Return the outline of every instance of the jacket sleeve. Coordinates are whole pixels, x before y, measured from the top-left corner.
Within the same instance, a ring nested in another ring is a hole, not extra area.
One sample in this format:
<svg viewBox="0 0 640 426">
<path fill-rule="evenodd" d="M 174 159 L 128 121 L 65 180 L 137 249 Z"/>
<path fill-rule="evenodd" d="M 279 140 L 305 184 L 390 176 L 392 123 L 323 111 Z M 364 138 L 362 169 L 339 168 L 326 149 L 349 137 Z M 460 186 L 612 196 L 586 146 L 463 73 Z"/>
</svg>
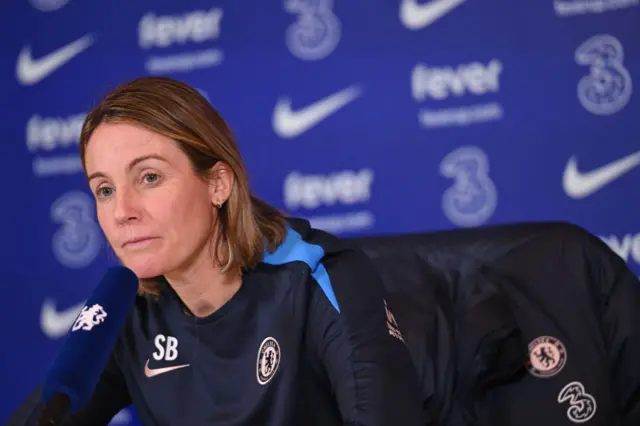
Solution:
<svg viewBox="0 0 640 426">
<path fill-rule="evenodd" d="M 115 360 L 112 356 L 104 370 L 88 403 L 78 411 L 74 413 L 64 422 L 64 426 L 107 426 L 114 416 L 121 410 L 132 404 L 131 400 L 123 377 Z M 6 424 L 10 426 L 36 426 L 45 404 L 42 401 L 40 384 L 13 414 Z"/>
<path fill-rule="evenodd" d="M 364 254 L 356 251 L 345 251 L 333 256 L 326 256 L 314 272 L 307 332 L 314 352 L 333 390 L 344 425 L 353 426 L 423 426 L 420 390 L 417 372 L 393 316 L 387 311 L 382 282 Z"/>
<path fill-rule="evenodd" d="M 604 336 L 609 355 L 615 399 L 618 403 L 618 407 L 622 426 L 636 426 L 640 424 L 640 282 L 621 258 L 612 251 L 602 242 L 593 240 L 588 246 L 587 258 L 590 263 L 591 271 L 599 288 L 595 289 L 601 297 L 602 321 Z"/>
</svg>

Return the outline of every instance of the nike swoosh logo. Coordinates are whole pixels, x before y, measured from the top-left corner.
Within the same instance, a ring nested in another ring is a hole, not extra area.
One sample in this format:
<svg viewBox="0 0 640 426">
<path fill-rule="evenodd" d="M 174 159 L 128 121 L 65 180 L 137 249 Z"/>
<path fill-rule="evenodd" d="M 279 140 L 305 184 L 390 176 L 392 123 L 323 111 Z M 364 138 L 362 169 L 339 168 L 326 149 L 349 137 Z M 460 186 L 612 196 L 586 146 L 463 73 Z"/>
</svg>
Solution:
<svg viewBox="0 0 640 426">
<path fill-rule="evenodd" d="M 145 364 L 144 372 L 146 376 L 150 378 L 155 376 L 186 367 L 190 366 L 190 364 L 179 365 L 177 366 L 166 367 L 154 369 L 150 369 L 148 366 L 149 360 L 147 360 Z"/>
<path fill-rule="evenodd" d="M 48 337 L 54 339 L 62 337 L 69 331 L 86 302 L 84 301 L 67 309 L 59 311 L 56 308 L 56 302 L 48 299 L 44 301 L 41 309 L 40 322 L 41 328 L 44 334 Z"/>
<path fill-rule="evenodd" d="M 32 58 L 31 50 L 30 46 L 24 46 L 18 57 L 16 68 L 16 77 L 19 83 L 26 86 L 33 85 L 41 81 L 92 45 L 95 37 L 91 34 L 88 34 L 48 54 L 37 59 Z"/>
<path fill-rule="evenodd" d="M 563 177 L 563 185 L 565 193 L 573 198 L 577 199 L 584 198 L 594 193 L 630 171 L 634 168 L 640 165 L 640 151 L 639 151 L 586 173 L 581 173 L 577 167 L 577 161 L 575 157 L 571 157 L 566 166 Z"/>
<path fill-rule="evenodd" d="M 424 4 L 418 4 L 417 0 L 403 0 L 400 7 L 400 19 L 406 28 L 413 30 L 419 30 L 431 24 L 445 15 L 467 0 L 432 0 L 428 3 Z"/>
<path fill-rule="evenodd" d="M 282 138 L 293 138 L 307 131 L 357 98 L 361 93 L 360 88 L 356 85 L 352 85 L 301 109 L 297 111 L 293 111 L 291 107 L 291 101 L 288 97 L 279 99 L 274 109 L 272 120 L 272 124 L 275 132 Z"/>
</svg>

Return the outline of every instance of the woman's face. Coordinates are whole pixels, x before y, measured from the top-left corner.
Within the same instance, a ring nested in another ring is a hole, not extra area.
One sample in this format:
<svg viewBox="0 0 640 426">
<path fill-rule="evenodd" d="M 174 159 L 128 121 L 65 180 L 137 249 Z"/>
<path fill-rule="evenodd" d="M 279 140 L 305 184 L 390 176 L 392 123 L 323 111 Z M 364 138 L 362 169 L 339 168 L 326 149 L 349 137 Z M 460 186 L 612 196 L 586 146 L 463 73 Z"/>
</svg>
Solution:
<svg viewBox="0 0 640 426">
<path fill-rule="evenodd" d="M 86 168 L 90 187 L 96 199 L 97 216 L 101 227 L 113 249 L 124 265 L 130 269 L 140 278 L 148 278 L 184 270 L 199 258 L 208 255 L 216 215 L 214 205 L 212 187 L 196 175 L 188 158 L 171 139 L 132 124 L 102 124 L 95 130 L 88 143 L 85 155 Z"/>
</svg>

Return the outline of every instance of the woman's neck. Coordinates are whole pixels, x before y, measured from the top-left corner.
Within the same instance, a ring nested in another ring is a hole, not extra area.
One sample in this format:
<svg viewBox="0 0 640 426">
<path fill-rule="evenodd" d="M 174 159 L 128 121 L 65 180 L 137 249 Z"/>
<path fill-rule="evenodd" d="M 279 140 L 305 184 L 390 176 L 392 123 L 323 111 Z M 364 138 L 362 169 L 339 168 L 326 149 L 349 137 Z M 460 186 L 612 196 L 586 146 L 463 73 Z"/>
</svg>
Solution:
<svg viewBox="0 0 640 426">
<path fill-rule="evenodd" d="M 239 289 L 242 282 L 241 272 L 223 272 L 210 261 L 205 261 L 193 266 L 189 270 L 165 274 L 165 278 L 179 297 L 188 310 L 196 317 L 205 317 L 220 309 Z"/>
</svg>

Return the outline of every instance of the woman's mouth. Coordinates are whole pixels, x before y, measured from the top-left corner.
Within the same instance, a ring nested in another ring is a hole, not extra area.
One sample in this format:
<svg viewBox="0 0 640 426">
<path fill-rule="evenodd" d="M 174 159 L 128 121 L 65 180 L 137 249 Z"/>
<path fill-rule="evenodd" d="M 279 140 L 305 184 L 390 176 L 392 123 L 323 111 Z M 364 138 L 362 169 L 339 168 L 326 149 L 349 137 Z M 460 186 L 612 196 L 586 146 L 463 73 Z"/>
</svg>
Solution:
<svg viewBox="0 0 640 426">
<path fill-rule="evenodd" d="M 139 238 L 134 238 L 126 241 L 123 243 L 122 248 L 128 248 L 130 249 L 135 248 L 139 248 L 144 247 L 150 244 L 152 241 L 158 239 L 155 237 L 137 237 Z"/>
</svg>

